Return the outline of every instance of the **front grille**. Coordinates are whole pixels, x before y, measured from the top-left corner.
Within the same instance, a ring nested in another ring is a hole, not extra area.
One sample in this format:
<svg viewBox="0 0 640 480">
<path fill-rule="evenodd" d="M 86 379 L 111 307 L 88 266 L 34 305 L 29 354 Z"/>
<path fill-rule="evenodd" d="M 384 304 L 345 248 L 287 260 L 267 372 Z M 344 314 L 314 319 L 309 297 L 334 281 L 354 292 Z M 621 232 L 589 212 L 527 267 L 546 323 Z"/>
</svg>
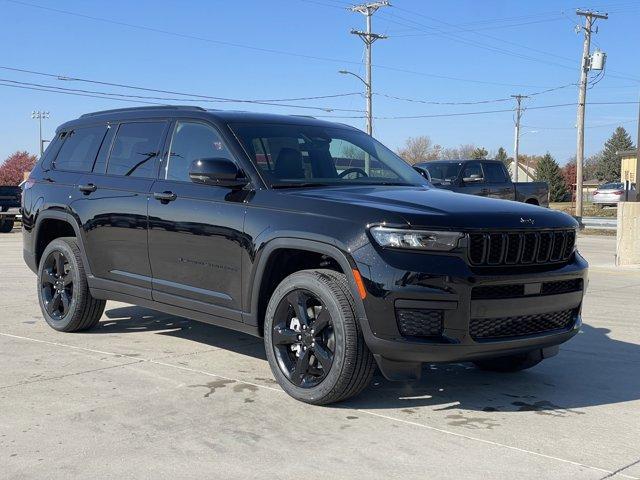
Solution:
<svg viewBox="0 0 640 480">
<path fill-rule="evenodd" d="M 541 283 L 539 292 L 529 293 L 525 292 L 525 284 L 486 285 L 474 287 L 471 294 L 472 300 L 497 299 L 515 298 L 527 296 L 548 295 L 555 295 L 568 293 L 582 291 L 583 287 L 583 281 L 580 277 L 575 279 Z"/>
<path fill-rule="evenodd" d="M 573 251 L 575 242 L 575 230 L 555 230 L 551 231 L 473 233 L 469 234 L 469 259 L 472 265 L 479 266 L 528 265 L 564 262 L 568 260 Z"/>
<path fill-rule="evenodd" d="M 442 335 L 443 329 L 443 321 L 444 317 L 443 310 L 413 309 L 396 309 L 396 313 L 397 321 L 400 333 L 404 336 L 425 337 L 437 337 Z"/>
<path fill-rule="evenodd" d="M 469 329 L 470 334 L 473 339 L 481 341 L 498 339 L 508 337 L 516 337 L 546 333 L 554 331 L 567 330 L 572 327 L 575 321 L 575 311 L 573 309 L 541 314 L 495 318 L 472 318 L 470 322 Z"/>
</svg>

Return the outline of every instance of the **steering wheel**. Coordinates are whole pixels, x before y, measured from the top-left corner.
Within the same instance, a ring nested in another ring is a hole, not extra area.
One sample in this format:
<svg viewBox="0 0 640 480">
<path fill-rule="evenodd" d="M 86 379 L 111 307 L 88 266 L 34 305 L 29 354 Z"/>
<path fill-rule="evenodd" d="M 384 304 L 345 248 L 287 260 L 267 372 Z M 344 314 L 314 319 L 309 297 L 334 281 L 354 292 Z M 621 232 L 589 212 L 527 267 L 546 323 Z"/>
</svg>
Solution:
<svg viewBox="0 0 640 480">
<path fill-rule="evenodd" d="M 361 168 L 356 167 L 352 167 L 345 170 L 341 172 L 338 176 L 339 178 L 343 178 L 352 173 L 356 173 L 360 177 L 368 177 L 367 173 Z"/>
</svg>

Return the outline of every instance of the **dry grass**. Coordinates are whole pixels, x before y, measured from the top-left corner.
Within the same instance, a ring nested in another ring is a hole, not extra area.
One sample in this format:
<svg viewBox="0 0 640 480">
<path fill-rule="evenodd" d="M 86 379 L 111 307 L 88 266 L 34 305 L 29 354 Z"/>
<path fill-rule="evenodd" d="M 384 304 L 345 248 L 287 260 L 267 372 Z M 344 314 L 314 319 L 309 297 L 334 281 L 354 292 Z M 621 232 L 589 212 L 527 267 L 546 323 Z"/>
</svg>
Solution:
<svg viewBox="0 0 640 480">
<path fill-rule="evenodd" d="M 583 206 L 583 216 L 588 217 L 600 217 L 615 218 L 617 215 L 617 208 L 613 208 L 609 207 L 601 208 L 591 203 L 585 203 Z M 572 204 L 568 202 L 556 203 L 550 203 L 550 208 L 562 211 L 569 214 L 573 215 L 574 212 L 572 208 Z"/>
</svg>

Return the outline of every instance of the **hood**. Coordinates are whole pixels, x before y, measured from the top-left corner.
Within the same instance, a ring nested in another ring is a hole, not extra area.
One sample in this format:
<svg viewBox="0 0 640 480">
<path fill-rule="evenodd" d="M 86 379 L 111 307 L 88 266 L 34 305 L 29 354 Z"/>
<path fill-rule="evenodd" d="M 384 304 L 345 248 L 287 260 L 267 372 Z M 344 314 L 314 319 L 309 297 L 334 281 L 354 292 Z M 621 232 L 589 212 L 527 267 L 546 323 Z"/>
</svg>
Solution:
<svg viewBox="0 0 640 480">
<path fill-rule="evenodd" d="M 369 223 L 375 223 L 391 214 L 403 218 L 408 225 L 427 228 L 496 229 L 506 229 L 575 228 L 578 224 L 572 217 L 562 212 L 518 202 L 470 195 L 434 188 L 378 186 L 346 186 L 282 190 L 286 195 L 321 200 L 337 204 L 335 208 L 343 208 L 348 205 L 367 208 L 371 216 Z M 374 210 L 378 210 L 380 214 L 377 218 Z"/>
</svg>

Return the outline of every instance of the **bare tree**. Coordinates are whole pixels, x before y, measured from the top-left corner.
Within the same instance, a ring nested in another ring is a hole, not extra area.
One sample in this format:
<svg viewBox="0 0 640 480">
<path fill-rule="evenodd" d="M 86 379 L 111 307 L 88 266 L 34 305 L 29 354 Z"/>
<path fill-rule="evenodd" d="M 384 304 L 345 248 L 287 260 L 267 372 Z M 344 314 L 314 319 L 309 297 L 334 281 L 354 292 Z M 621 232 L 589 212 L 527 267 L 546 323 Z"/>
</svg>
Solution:
<svg viewBox="0 0 640 480">
<path fill-rule="evenodd" d="M 456 148 L 450 148 L 444 149 L 441 153 L 441 158 L 448 160 L 462 160 L 469 159 L 473 158 L 473 154 L 477 147 L 472 144 L 463 144 Z"/>
<path fill-rule="evenodd" d="M 439 158 L 441 149 L 440 145 L 434 145 L 428 136 L 419 136 L 417 137 L 410 137 L 405 141 L 405 145 L 397 150 L 398 155 L 402 157 L 406 161 L 411 164 L 438 159 Z"/>
</svg>

